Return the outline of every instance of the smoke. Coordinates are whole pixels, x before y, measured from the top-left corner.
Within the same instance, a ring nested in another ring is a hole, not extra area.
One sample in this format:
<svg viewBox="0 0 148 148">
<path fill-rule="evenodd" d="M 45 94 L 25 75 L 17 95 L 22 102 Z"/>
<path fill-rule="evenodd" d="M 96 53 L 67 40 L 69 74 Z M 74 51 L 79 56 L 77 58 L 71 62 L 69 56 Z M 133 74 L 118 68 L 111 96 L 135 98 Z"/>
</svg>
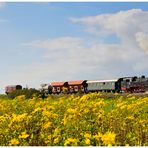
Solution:
<svg viewBox="0 0 148 148">
<path fill-rule="evenodd" d="M 137 41 L 140 48 L 143 49 L 148 55 L 148 35 L 142 32 L 138 32 L 137 34 L 136 32 L 136 41 Z"/>
</svg>

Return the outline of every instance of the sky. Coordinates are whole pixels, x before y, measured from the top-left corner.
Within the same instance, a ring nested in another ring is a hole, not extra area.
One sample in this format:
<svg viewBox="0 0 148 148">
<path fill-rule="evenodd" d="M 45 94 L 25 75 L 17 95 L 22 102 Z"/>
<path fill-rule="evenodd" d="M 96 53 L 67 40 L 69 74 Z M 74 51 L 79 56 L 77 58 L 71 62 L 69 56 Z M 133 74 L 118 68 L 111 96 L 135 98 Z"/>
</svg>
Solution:
<svg viewBox="0 0 148 148">
<path fill-rule="evenodd" d="M 112 79 L 127 76 L 139 76 L 144 75 L 148 76 L 148 6 L 148 2 L 41 2 L 0 2 L 0 65 L 1 69 L 0 74 L 0 93 L 4 93 L 5 86 L 10 85 L 20 84 L 24 87 L 39 88 L 41 83 L 50 83 L 56 81 L 83 80 L 89 80 Z"/>
</svg>

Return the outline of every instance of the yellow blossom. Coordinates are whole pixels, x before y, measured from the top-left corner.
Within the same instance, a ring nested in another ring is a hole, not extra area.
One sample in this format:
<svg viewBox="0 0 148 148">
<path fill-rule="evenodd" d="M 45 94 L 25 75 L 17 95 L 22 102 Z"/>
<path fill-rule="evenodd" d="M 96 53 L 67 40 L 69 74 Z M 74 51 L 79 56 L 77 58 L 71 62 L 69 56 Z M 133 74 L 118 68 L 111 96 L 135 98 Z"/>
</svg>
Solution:
<svg viewBox="0 0 148 148">
<path fill-rule="evenodd" d="M 77 112 L 76 109 L 69 108 L 67 111 L 68 113 L 72 113 L 73 114 Z"/>
<path fill-rule="evenodd" d="M 126 104 L 123 102 L 120 103 L 119 104 L 118 102 L 117 107 L 120 107 Z"/>
<path fill-rule="evenodd" d="M 48 121 L 50 122 L 47 122 L 47 123 L 43 125 L 43 129 L 47 129 L 51 127 L 52 127 L 52 122 Z"/>
<path fill-rule="evenodd" d="M 98 141 L 100 141 L 100 140 L 102 136 L 101 132 L 100 134 L 99 132 L 98 134 L 93 137 Z"/>
<path fill-rule="evenodd" d="M 20 115 L 14 114 L 12 114 L 12 119 L 13 117 L 12 122 L 20 122 L 24 120 L 27 116 L 27 113 L 24 113 Z"/>
<path fill-rule="evenodd" d="M 84 114 L 87 114 L 89 111 L 89 109 L 85 108 L 83 111 Z"/>
<path fill-rule="evenodd" d="M 87 133 L 85 133 L 84 136 L 86 138 L 91 138 L 91 134 Z"/>
<path fill-rule="evenodd" d="M 19 143 L 19 141 L 18 140 L 14 138 L 15 139 L 12 139 L 8 142 L 10 142 L 10 145 L 18 145 Z"/>
<path fill-rule="evenodd" d="M 126 119 L 131 120 L 135 119 L 134 118 L 133 116 L 129 116 L 127 117 L 126 118 Z"/>
<path fill-rule="evenodd" d="M 120 106 L 121 111 L 122 110 L 126 108 L 128 106 L 124 105 L 122 106 Z"/>
<path fill-rule="evenodd" d="M 85 140 L 85 144 L 90 145 L 90 139 L 86 138 Z"/>
<path fill-rule="evenodd" d="M 17 100 L 20 101 L 25 100 L 25 95 L 21 95 L 14 98 Z"/>
<path fill-rule="evenodd" d="M 58 128 L 56 128 L 54 132 L 57 133 L 59 133 L 61 130 Z"/>
<path fill-rule="evenodd" d="M 88 95 L 84 95 L 80 98 L 80 102 L 82 102 L 85 101 L 83 102 L 87 101 L 90 97 Z"/>
<path fill-rule="evenodd" d="M 45 144 L 48 144 L 50 141 L 51 140 L 45 140 Z"/>
<path fill-rule="evenodd" d="M 63 124 L 66 125 L 68 121 L 67 117 L 65 115 L 63 119 Z"/>
<path fill-rule="evenodd" d="M 105 104 L 106 103 L 102 100 L 101 100 L 95 104 L 97 105 L 95 106 L 104 106 Z"/>
<path fill-rule="evenodd" d="M 77 143 L 77 139 L 73 138 L 70 138 L 66 139 L 66 140 L 64 144 L 64 146 L 73 145 L 75 145 L 76 147 Z"/>
<path fill-rule="evenodd" d="M 52 116 L 51 115 L 51 112 L 45 110 L 45 111 L 42 112 L 42 115 L 48 117 Z"/>
<path fill-rule="evenodd" d="M 60 100 L 59 103 L 60 105 L 64 104 L 64 100 Z"/>
<path fill-rule="evenodd" d="M 51 140 L 52 136 L 53 135 L 48 135 L 48 139 Z"/>
<path fill-rule="evenodd" d="M 33 114 L 37 112 L 42 110 L 43 109 L 39 107 L 37 108 L 32 112 Z"/>
<path fill-rule="evenodd" d="M 26 132 L 22 132 L 20 136 L 18 137 L 20 138 L 25 139 L 30 136 L 28 135 L 30 134 L 26 134 Z"/>
<path fill-rule="evenodd" d="M 60 139 L 58 137 L 54 139 L 54 144 L 55 144 L 59 143 Z"/>
<path fill-rule="evenodd" d="M 105 133 L 104 135 L 102 135 L 101 139 L 105 145 L 110 145 L 115 144 L 115 140 L 116 134 L 109 132 Z"/>
</svg>

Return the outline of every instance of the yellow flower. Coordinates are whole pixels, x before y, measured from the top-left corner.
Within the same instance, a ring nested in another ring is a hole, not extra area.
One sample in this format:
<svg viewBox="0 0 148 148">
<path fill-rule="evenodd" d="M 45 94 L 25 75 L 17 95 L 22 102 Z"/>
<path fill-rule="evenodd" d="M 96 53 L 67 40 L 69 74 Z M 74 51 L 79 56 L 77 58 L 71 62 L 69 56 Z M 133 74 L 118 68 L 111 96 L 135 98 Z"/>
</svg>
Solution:
<svg viewBox="0 0 148 148">
<path fill-rule="evenodd" d="M 83 137 L 87 138 L 91 138 L 91 134 L 87 133 L 83 135 L 85 136 Z"/>
<path fill-rule="evenodd" d="M 117 107 L 121 107 L 121 106 L 125 105 L 124 102 L 120 102 L 122 103 L 118 103 L 117 106 Z"/>
<path fill-rule="evenodd" d="M 32 112 L 33 114 L 37 112 L 42 110 L 43 109 L 39 107 L 37 108 Z"/>
<path fill-rule="evenodd" d="M 76 109 L 69 108 L 67 111 L 68 113 L 72 113 L 73 114 L 77 112 Z"/>
<path fill-rule="evenodd" d="M 85 141 L 86 144 L 89 145 L 90 145 L 90 139 L 86 138 Z"/>
<path fill-rule="evenodd" d="M 102 136 L 101 132 L 100 134 L 99 132 L 98 134 L 93 137 L 98 141 L 100 141 L 100 140 Z"/>
<path fill-rule="evenodd" d="M 21 101 L 25 100 L 25 95 L 22 95 L 15 97 L 16 100 Z"/>
<path fill-rule="evenodd" d="M 63 124 L 66 125 L 68 121 L 67 117 L 65 115 L 63 119 Z"/>
<path fill-rule="evenodd" d="M 77 139 L 73 138 L 69 138 L 65 141 L 64 146 L 71 145 L 76 146 L 77 144 Z"/>
<path fill-rule="evenodd" d="M 53 135 L 48 135 L 48 140 L 51 140 L 52 136 Z"/>
<path fill-rule="evenodd" d="M 80 102 L 84 102 L 90 99 L 91 98 L 87 95 L 84 95 L 80 98 Z"/>
<path fill-rule="evenodd" d="M 22 132 L 20 136 L 18 137 L 20 138 L 25 139 L 30 136 L 28 135 L 30 134 L 26 134 L 26 132 Z"/>
<path fill-rule="evenodd" d="M 61 131 L 61 129 L 57 128 L 54 130 L 54 133 L 60 133 Z"/>
<path fill-rule="evenodd" d="M 0 122 L 4 122 L 5 121 L 5 117 L 4 116 L 0 116 Z"/>
<path fill-rule="evenodd" d="M 56 108 L 53 106 L 47 106 L 47 109 L 50 110 L 54 110 Z"/>
<path fill-rule="evenodd" d="M 12 118 L 13 116 L 12 122 L 20 122 L 24 120 L 27 116 L 27 113 L 24 113 L 20 115 L 12 114 Z"/>
<path fill-rule="evenodd" d="M 127 147 L 130 145 L 128 144 L 124 145 Z"/>
<path fill-rule="evenodd" d="M 87 114 L 89 111 L 89 109 L 85 108 L 83 111 L 84 114 Z"/>
<path fill-rule="evenodd" d="M 105 104 L 106 103 L 102 100 L 101 100 L 95 104 L 97 105 L 95 106 L 104 106 Z"/>
<path fill-rule="evenodd" d="M 50 141 L 51 140 L 45 140 L 45 144 L 48 144 Z"/>
<path fill-rule="evenodd" d="M 120 106 L 121 111 L 122 110 L 126 108 L 128 106 L 124 105 L 122 106 Z"/>
<path fill-rule="evenodd" d="M 10 145 L 18 145 L 19 143 L 19 141 L 18 140 L 14 138 L 15 139 L 12 139 L 8 142 L 10 142 Z"/>
<path fill-rule="evenodd" d="M 64 104 L 64 100 L 60 100 L 59 103 L 59 104 L 63 105 L 61 104 Z"/>
<path fill-rule="evenodd" d="M 54 144 L 60 143 L 58 142 L 60 141 L 58 137 L 54 139 Z"/>
<path fill-rule="evenodd" d="M 43 125 L 43 129 L 47 129 L 51 127 L 52 127 L 52 122 L 48 121 L 50 122 L 47 122 L 47 123 Z"/>
<path fill-rule="evenodd" d="M 42 112 L 42 115 L 48 117 L 52 116 L 51 115 L 51 112 L 45 110 L 45 111 Z"/>
<path fill-rule="evenodd" d="M 129 120 L 134 120 L 134 117 L 133 116 L 129 116 L 125 118 Z"/>
<path fill-rule="evenodd" d="M 104 134 L 101 139 L 105 145 L 110 145 L 115 144 L 115 140 L 116 134 L 109 132 L 108 132 Z"/>
</svg>

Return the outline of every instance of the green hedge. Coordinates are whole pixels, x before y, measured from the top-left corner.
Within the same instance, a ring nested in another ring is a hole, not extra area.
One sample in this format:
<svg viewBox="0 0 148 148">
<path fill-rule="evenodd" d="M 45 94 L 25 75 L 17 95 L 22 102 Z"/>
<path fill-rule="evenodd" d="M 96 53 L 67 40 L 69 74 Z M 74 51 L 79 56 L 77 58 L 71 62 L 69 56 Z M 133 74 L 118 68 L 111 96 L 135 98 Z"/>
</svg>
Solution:
<svg viewBox="0 0 148 148">
<path fill-rule="evenodd" d="M 8 94 L 8 97 L 12 99 L 13 99 L 18 96 L 23 95 L 25 95 L 25 98 L 28 99 L 32 99 L 34 95 L 37 96 L 41 95 L 39 91 L 35 89 L 22 89 L 24 90 L 19 90 L 13 91 L 13 92 Z"/>
</svg>

